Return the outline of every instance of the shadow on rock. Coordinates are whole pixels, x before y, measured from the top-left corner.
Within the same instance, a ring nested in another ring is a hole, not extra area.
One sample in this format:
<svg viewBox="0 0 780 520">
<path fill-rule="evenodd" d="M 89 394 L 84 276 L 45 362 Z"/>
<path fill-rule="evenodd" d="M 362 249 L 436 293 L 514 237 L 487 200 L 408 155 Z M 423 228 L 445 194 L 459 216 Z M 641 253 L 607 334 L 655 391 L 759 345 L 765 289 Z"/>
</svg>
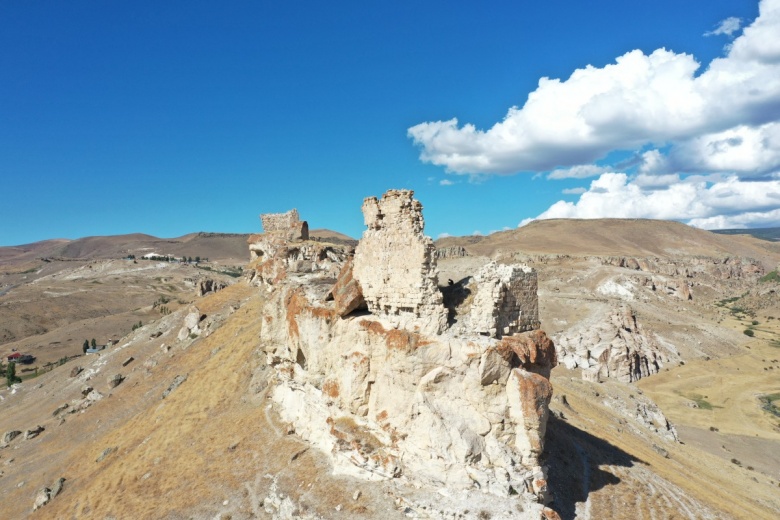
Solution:
<svg viewBox="0 0 780 520">
<path fill-rule="evenodd" d="M 468 276 L 458 281 L 448 280 L 448 285 L 443 287 L 439 287 L 443 297 L 443 303 L 448 311 L 448 322 L 451 326 L 455 322 L 458 311 L 458 307 L 470 296 L 472 291 L 466 287 L 473 277 Z"/>
<path fill-rule="evenodd" d="M 576 516 L 576 503 L 586 503 L 589 493 L 620 482 L 619 478 L 601 467 L 606 466 L 616 466 L 631 467 L 638 463 L 644 464 L 643 461 L 607 442 L 571 425 L 566 422 L 551 415 L 548 421 L 544 453 L 549 470 L 548 475 L 548 486 L 555 500 L 550 506 L 558 512 L 562 520 L 573 520 Z"/>
</svg>

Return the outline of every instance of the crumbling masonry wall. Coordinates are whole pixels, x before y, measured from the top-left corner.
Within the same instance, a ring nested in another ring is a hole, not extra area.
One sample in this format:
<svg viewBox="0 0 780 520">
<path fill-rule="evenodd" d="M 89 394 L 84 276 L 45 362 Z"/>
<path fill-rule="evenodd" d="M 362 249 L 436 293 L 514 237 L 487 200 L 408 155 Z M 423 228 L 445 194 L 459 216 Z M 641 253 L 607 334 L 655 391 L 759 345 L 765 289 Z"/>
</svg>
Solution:
<svg viewBox="0 0 780 520">
<path fill-rule="evenodd" d="M 540 325 L 538 316 L 537 273 L 526 265 L 502 265 L 491 262 L 483 267 L 476 275 L 476 293 L 471 310 L 471 326 L 475 332 L 498 338 L 520 332 L 538 329 Z"/>
<path fill-rule="evenodd" d="M 300 220 L 299 215 L 295 208 L 285 213 L 277 213 L 261 214 L 260 217 L 264 232 L 281 235 L 288 240 L 309 240 L 309 235 L 308 222 Z"/>
<path fill-rule="evenodd" d="M 275 213 L 261 214 L 260 217 L 264 232 L 285 231 L 292 227 L 300 221 L 299 214 L 297 209 L 292 209 L 284 213 Z"/>
<path fill-rule="evenodd" d="M 411 315 L 426 322 L 422 326 L 429 332 L 440 333 L 446 325 L 446 311 L 437 283 L 437 273 L 433 241 L 423 234 L 424 223 L 421 203 L 413 198 L 413 192 L 409 190 L 390 190 L 379 200 L 375 197 L 365 198 L 362 208 L 367 229 L 357 247 L 354 260 L 353 275 L 360 285 L 369 310 L 373 313 L 383 315 Z"/>
</svg>

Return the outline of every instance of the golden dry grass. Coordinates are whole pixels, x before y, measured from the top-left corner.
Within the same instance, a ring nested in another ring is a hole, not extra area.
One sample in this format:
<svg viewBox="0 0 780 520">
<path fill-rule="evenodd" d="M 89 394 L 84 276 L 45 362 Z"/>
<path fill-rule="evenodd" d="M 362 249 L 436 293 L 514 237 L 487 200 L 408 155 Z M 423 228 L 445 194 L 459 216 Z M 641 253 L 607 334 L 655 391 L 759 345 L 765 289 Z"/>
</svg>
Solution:
<svg viewBox="0 0 780 520">
<path fill-rule="evenodd" d="M 672 444 L 655 441 L 649 433 L 638 434 L 620 423 L 621 416 L 594 398 L 594 391 L 605 391 L 603 385 L 595 385 L 572 378 L 575 374 L 568 372 L 562 376 L 559 369 L 553 380 L 556 395 L 565 394 L 571 408 L 562 408 L 569 424 L 598 438 L 637 459 L 633 467 L 603 466 L 602 470 L 612 474 L 619 482 L 607 485 L 590 493 L 592 518 L 690 518 L 691 514 L 685 514 L 683 505 L 693 511 L 697 503 L 716 512 L 719 518 L 744 518 L 767 519 L 776 518 L 779 507 L 776 480 L 763 476 L 754 482 L 755 473 L 687 444 Z M 652 446 L 654 441 L 668 450 L 670 458 L 662 456 Z M 656 494 L 656 500 L 648 502 Z"/>
<path fill-rule="evenodd" d="M 365 518 L 388 517 L 396 514 L 391 504 L 384 504 L 382 486 L 333 476 L 325 458 L 276 423 L 276 414 L 267 410 L 264 398 L 248 393 L 254 369 L 265 361 L 256 350 L 260 341 L 262 298 L 256 289 L 238 284 L 195 302 L 201 312 L 211 316 L 238 307 L 218 330 L 183 349 L 173 341 L 177 328 L 159 339 L 174 347 L 165 354 L 154 340 L 110 358 L 100 374 L 89 383 L 107 395 L 106 377 L 117 370 L 128 379 L 81 415 L 67 415 L 64 425 L 50 417 L 50 409 L 78 393 L 81 384 L 68 379 L 65 371 L 46 375 L 34 409 L 21 406 L 22 400 L 0 419 L 4 428 L 43 420 L 46 430 L 36 441 L 14 442 L 16 459 L 0 483 L 3 499 L 0 518 L 21 518 L 29 515 L 36 491 L 61 476 L 67 479 L 62 494 L 30 518 L 214 518 L 224 513 L 235 518 L 253 518 L 264 515 L 260 507 L 272 483 L 265 474 L 277 475 L 279 491 L 293 498 L 302 510 L 327 512 L 342 504 L 342 514 Z M 176 375 L 188 374 L 187 380 L 164 400 L 160 397 Z M 137 359 L 123 370 L 119 364 L 131 352 Z M 41 395 L 46 386 L 64 388 L 53 395 Z M 365 497 L 358 502 L 351 498 L 357 485 Z M 95 461 L 106 448 L 116 448 L 99 463 Z M 147 370 L 143 365 L 147 359 L 157 359 L 158 364 Z M 7 459 L 10 450 L 3 450 L 2 457 Z"/>
</svg>

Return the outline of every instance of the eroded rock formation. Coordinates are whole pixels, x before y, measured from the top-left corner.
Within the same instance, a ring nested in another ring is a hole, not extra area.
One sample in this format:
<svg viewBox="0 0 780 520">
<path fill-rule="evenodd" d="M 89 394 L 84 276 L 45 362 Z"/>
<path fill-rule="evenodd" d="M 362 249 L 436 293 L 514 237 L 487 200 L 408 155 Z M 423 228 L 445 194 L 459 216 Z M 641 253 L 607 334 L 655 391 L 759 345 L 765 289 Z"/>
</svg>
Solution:
<svg viewBox="0 0 780 520">
<path fill-rule="evenodd" d="M 657 372 L 668 359 L 653 336 L 645 331 L 637 321 L 636 313 L 627 305 L 613 307 L 607 316 L 595 317 L 576 329 L 556 338 L 557 356 L 568 369 L 583 368 L 583 378 L 594 381 L 609 377 L 625 382 L 632 382 Z"/>
<path fill-rule="evenodd" d="M 380 200 L 367 198 L 363 207 L 367 228 L 351 262 L 335 262 L 341 267 L 336 284 L 325 269 L 290 272 L 269 280 L 259 276 L 255 282 L 270 288 L 263 314 L 261 346 L 274 373 L 269 393 L 281 416 L 297 434 L 330 455 L 336 471 L 373 479 L 392 479 L 455 490 L 479 490 L 522 501 L 529 517 L 539 517 L 546 492 L 545 473 L 540 461 L 552 388 L 548 376 L 557 359 L 552 341 L 541 330 L 516 331 L 537 328 L 535 282 L 530 269 L 518 266 L 490 266 L 477 280 L 484 302 L 477 305 L 486 324 L 487 336 L 449 326 L 441 292 L 437 286 L 437 270 L 431 240 L 423 235 L 422 208 L 409 191 L 390 191 Z M 278 254 L 258 256 L 255 272 L 264 273 L 264 263 L 278 261 Z M 527 310 L 507 295 L 524 294 L 522 301 L 534 300 Z M 293 263 L 282 261 L 279 268 L 295 268 Z M 364 306 L 368 312 L 354 312 Z"/>
</svg>

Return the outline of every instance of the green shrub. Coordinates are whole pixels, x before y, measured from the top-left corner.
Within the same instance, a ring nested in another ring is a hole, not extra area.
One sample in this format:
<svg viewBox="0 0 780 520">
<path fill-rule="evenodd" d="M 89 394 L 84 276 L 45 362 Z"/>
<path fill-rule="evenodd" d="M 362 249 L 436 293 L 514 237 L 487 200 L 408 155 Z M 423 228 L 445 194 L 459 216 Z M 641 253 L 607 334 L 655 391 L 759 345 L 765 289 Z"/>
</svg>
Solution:
<svg viewBox="0 0 780 520">
<path fill-rule="evenodd" d="M 751 329 L 746 329 L 742 332 L 747 336 L 752 337 L 754 336 L 754 331 Z"/>
<path fill-rule="evenodd" d="M 780 282 L 780 275 L 777 270 L 773 270 L 764 276 L 759 279 L 760 282 Z"/>
</svg>

